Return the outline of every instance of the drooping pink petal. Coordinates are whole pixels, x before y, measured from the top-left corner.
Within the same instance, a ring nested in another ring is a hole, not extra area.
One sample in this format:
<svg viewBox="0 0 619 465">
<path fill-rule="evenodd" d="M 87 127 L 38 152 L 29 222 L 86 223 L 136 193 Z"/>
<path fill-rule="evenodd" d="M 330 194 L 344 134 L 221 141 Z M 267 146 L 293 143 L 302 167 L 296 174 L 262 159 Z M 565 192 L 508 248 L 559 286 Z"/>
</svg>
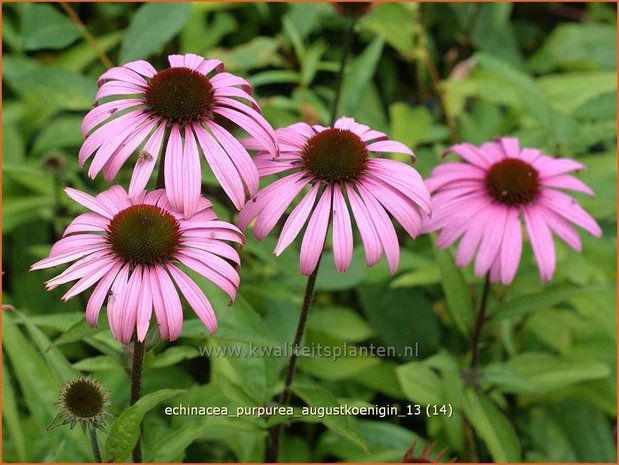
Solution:
<svg viewBox="0 0 619 465">
<path fill-rule="evenodd" d="M 489 213 L 489 217 L 485 227 L 484 235 L 478 250 L 475 266 L 475 272 L 477 276 L 482 276 L 488 272 L 490 268 L 497 258 L 503 238 L 505 227 L 505 223 L 507 216 L 507 207 L 496 205 L 491 205 Z"/>
<path fill-rule="evenodd" d="M 361 182 L 367 185 L 372 194 L 406 231 L 411 237 L 416 238 L 420 233 L 422 221 L 421 216 L 417 209 L 417 205 L 397 191 L 369 177 L 365 177 Z"/>
<path fill-rule="evenodd" d="M 228 155 L 217 142 L 204 128 L 196 127 L 195 133 L 206 160 L 222 187 L 237 209 L 241 209 L 245 202 L 245 193 L 240 175 Z"/>
<path fill-rule="evenodd" d="M 166 315 L 166 320 L 168 324 L 169 340 L 172 341 L 177 340 L 182 331 L 183 317 L 183 312 L 179 296 L 169 275 L 161 266 L 155 266 L 151 271 L 151 280 L 155 275 L 159 284 L 160 293 Z"/>
<path fill-rule="evenodd" d="M 310 219 L 302 243 L 301 248 L 300 265 L 302 275 L 309 276 L 315 269 L 319 259 L 323 251 L 331 211 L 332 199 L 332 190 L 331 186 L 327 186 L 322 194 Z"/>
<path fill-rule="evenodd" d="M 504 137 L 497 139 L 507 157 L 519 157 L 521 152 L 520 147 L 519 139 L 515 137 Z"/>
<path fill-rule="evenodd" d="M 238 252 L 231 246 L 219 240 L 204 238 L 189 240 L 184 241 L 184 246 L 191 247 L 206 251 L 227 259 L 240 266 L 240 258 Z"/>
<path fill-rule="evenodd" d="M 166 193 L 167 199 L 175 210 L 179 211 L 183 211 L 183 184 L 184 180 L 182 174 L 183 142 L 178 125 L 173 125 L 171 131 L 166 150 L 164 162 L 164 173 Z"/>
<path fill-rule="evenodd" d="M 123 65 L 125 67 L 145 77 L 151 78 L 156 74 L 156 70 L 152 66 L 151 64 L 143 60 L 137 60 L 135 61 L 129 62 Z"/>
<path fill-rule="evenodd" d="M 272 130 L 263 118 L 259 122 L 246 114 L 246 112 L 231 109 L 226 107 L 215 107 L 213 111 L 236 124 L 261 143 L 263 148 L 275 156 L 277 156 L 278 150 L 277 144 L 274 136 L 271 132 Z M 240 102 L 239 106 L 243 106 Z M 247 108 L 251 110 L 248 106 Z"/>
<path fill-rule="evenodd" d="M 542 179 L 541 182 L 545 187 L 550 187 L 575 191 L 584 193 L 591 196 L 594 196 L 594 193 L 592 189 L 579 179 L 569 175 L 559 175 L 551 177 Z"/>
<path fill-rule="evenodd" d="M 537 261 L 541 280 L 545 282 L 550 280 L 554 272 L 556 263 L 555 248 L 550 230 L 540 210 L 534 207 L 523 207 L 524 218 L 530 242 Z"/>
<path fill-rule="evenodd" d="M 136 320 L 136 327 L 137 337 L 140 342 L 143 342 L 147 334 L 153 309 L 153 301 L 150 289 L 150 282 L 146 279 L 150 276 L 146 274 L 146 267 L 141 267 L 142 277 L 140 289 L 138 296 Z"/>
<path fill-rule="evenodd" d="M 125 344 L 129 342 L 136 331 L 138 313 L 142 296 L 142 266 L 136 266 L 130 276 L 126 286 L 120 294 L 119 299 L 122 304 L 118 306 L 117 310 L 120 314 L 119 318 L 121 327 L 120 330 L 122 335 L 120 340 Z M 146 326 L 146 330 L 142 333 L 144 337 L 149 326 Z"/>
<path fill-rule="evenodd" d="M 195 312 L 203 323 L 207 328 L 211 335 L 217 330 L 217 321 L 215 313 L 211 304 L 199 287 L 184 273 L 172 264 L 168 264 L 167 268 L 178 287 L 191 307 Z"/>
<path fill-rule="evenodd" d="M 422 210 L 429 214 L 431 212 L 430 201 L 430 195 L 427 188 L 418 172 L 412 167 L 406 164 L 388 159 L 382 158 L 380 159 L 370 159 L 368 162 L 368 174 L 378 179 L 395 188 L 419 205 Z"/>
<path fill-rule="evenodd" d="M 79 279 L 91 273 L 99 268 L 103 265 L 113 260 L 108 249 L 104 249 L 93 253 L 74 263 L 59 275 L 47 281 L 46 286 L 47 290 L 51 290 L 62 284 Z"/>
<path fill-rule="evenodd" d="M 461 157 L 468 162 L 479 167 L 483 169 L 487 169 L 491 166 L 491 162 L 488 157 L 478 148 L 471 144 L 467 143 L 457 144 L 450 147 L 446 153 L 453 152 Z"/>
<path fill-rule="evenodd" d="M 567 220 L 579 226 L 587 231 L 595 237 L 600 237 L 602 234 L 602 230 L 595 220 L 571 197 L 562 192 L 549 189 L 545 189 L 540 193 L 539 200 L 539 204 L 545 206 Z"/>
<path fill-rule="evenodd" d="M 87 137 L 91 131 L 97 127 L 97 126 L 115 115 L 122 113 L 123 111 L 132 107 L 136 107 L 136 111 L 138 106 L 143 105 L 143 101 L 140 99 L 124 99 L 119 101 L 112 101 L 100 105 L 88 112 L 81 124 L 81 133 L 83 137 Z"/>
<path fill-rule="evenodd" d="M 98 80 L 98 85 L 101 86 L 106 81 L 116 80 L 121 81 L 140 86 L 145 88 L 147 86 L 147 82 L 144 77 L 128 68 L 124 67 L 115 67 L 108 70 L 101 75 Z"/>
<path fill-rule="evenodd" d="M 189 268 L 203 276 L 220 288 L 229 296 L 232 301 L 235 300 L 238 289 L 238 285 L 212 268 L 212 267 L 202 261 L 191 256 L 187 253 L 189 249 L 188 249 L 178 254 L 178 260 Z"/>
<path fill-rule="evenodd" d="M 583 164 L 574 160 L 565 158 L 554 158 L 546 155 L 542 155 L 536 159 L 533 166 L 537 169 L 543 178 L 547 178 L 567 173 L 571 171 L 579 171 L 585 168 Z"/>
<path fill-rule="evenodd" d="M 582 243 L 579 235 L 575 228 L 566 220 L 551 210 L 541 205 L 536 208 L 541 209 L 544 218 L 549 227 L 566 243 L 576 251 L 581 252 L 582 248 Z"/>
<path fill-rule="evenodd" d="M 111 260 L 102 261 L 102 262 L 99 268 L 92 271 L 92 274 L 86 276 L 82 278 L 78 281 L 62 296 L 62 300 L 66 301 L 71 298 L 89 288 L 102 278 L 113 267 L 115 262 Z"/>
<path fill-rule="evenodd" d="M 365 187 L 363 183 L 358 183 L 357 186 L 361 199 L 365 203 L 370 220 L 374 223 L 375 229 L 379 233 L 379 237 L 389 266 L 389 272 L 392 274 L 396 272 L 399 264 L 399 245 L 397 235 L 391 221 L 380 203 L 375 199 L 370 190 Z"/>
<path fill-rule="evenodd" d="M 98 194 L 95 198 L 102 206 L 115 215 L 121 211 L 131 206 L 131 204 L 123 187 L 119 185 L 115 185 L 104 191 Z"/>
<path fill-rule="evenodd" d="M 257 192 L 259 183 L 259 176 L 255 166 L 251 158 L 242 144 L 225 129 L 213 121 L 208 121 L 206 124 L 228 155 L 241 176 L 242 180 L 246 185 L 250 196 L 252 196 Z"/>
<path fill-rule="evenodd" d="M 86 139 L 80 150 L 79 159 L 81 166 L 94 153 L 93 163 L 96 165 L 89 168 L 88 174 L 92 179 L 96 175 L 111 157 L 115 151 L 121 148 L 126 139 L 131 136 L 133 132 L 139 129 L 148 119 L 147 115 L 139 111 L 134 112 L 121 116 L 113 121 L 102 126 Z"/>
<path fill-rule="evenodd" d="M 143 149 L 145 156 L 138 160 L 133 171 L 129 187 L 129 197 L 133 198 L 145 189 L 152 174 L 162 148 L 163 137 L 165 132 L 165 125 L 161 124 L 155 131 L 145 145 Z"/>
<path fill-rule="evenodd" d="M 414 161 L 416 157 L 412 151 L 412 150 L 405 145 L 399 142 L 391 140 L 385 140 L 371 143 L 365 147 L 370 151 L 375 152 L 400 153 L 406 154 L 411 156 Z"/>
<path fill-rule="evenodd" d="M 95 198 L 88 194 L 69 187 L 66 187 L 64 190 L 68 197 L 85 207 L 92 211 L 101 215 L 107 218 L 112 219 L 114 213 L 103 207 Z"/>
<path fill-rule="evenodd" d="M 124 337 L 123 324 L 123 314 L 124 310 L 123 305 L 122 296 L 126 294 L 125 291 L 127 284 L 129 272 L 129 265 L 125 265 L 118 273 L 111 287 L 111 295 L 109 295 L 107 309 L 108 322 L 113 336 L 118 340 L 124 344 L 128 344 L 131 338 L 125 339 Z"/>
<path fill-rule="evenodd" d="M 286 189 L 279 190 L 280 194 L 277 196 L 262 209 L 260 214 L 256 220 L 253 231 L 258 240 L 263 240 L 266 236 L 275 226 L 287 209 L 291 203 L 297 196 L 309 183 L 309 179 L 303 179 L 291 185 Z"/>
<path fill-rule="evenodd" d="M 110 298 L 109 293 L 110 288 L 123 264 L 119 261 L 116 261 L 106 274 L 101 279 L 93 291 L 86 306 L 86 320 L 90 326 L 95 327 L 97 326 L 99 314 L 106 297 Z"/>
<path fill-rule="evenodd" d="M 132 154 L 152 136 L 153 130 L 160 122 L 156 120 L 148 120 L 130 135 L 112 155 L 108 160 L 103 167 L 104 180 L 109 183 L 118 173 L 122 167 Z M 91 170 L 95 164 L 95 158 L 91 165 Z"/>
<path fill-rule="evenodd" d="M 191 129 L 188 125 L 185 129 L 185 141 L 182 158 L 181 166 L 183 210 L 184 218 L 190 218 L 194 213 L 197 207 L 198 200 L 201 194 L 201 176 L 200 161 L 196 142 Z"/>
<path fill-rule="evenodd" d="M 104 232 L 108 224 L 108 220 L 99 214 L 95 213 L 85 213 L 76 217 L 65 230 L 63 234 L 63 237 L 73 234 L 83 232 Z"/>
<path fill-rule="evenodd" d="M 516 209 L 508 209 L 503 238 L 500 251 L 500 280 L 505 285 L 509 285 L 513 280 L 516 274 L 520 261 L 522 250 L 522 227 L 520 222 L 519 213 Z"/>
<path fill-rule="evenodd" d="M 146 267 L 144 271 L 144 279 L 145 283 L 149 283 L 152 300 L 160 335 L 162 339 L 166 340 L 170 339 L 170 331 L 167 317 L 167 313 L 165 303 L 161 294 L 161 290 L 159 286 L 159 281 L 157 277 L 157 272 L 152 268 Z"/>
<path fill-rule="evenodd" d="M 245 204 L 239 213 L 236 223 L 240 229 L 244 230 L 272 200 L 276 198 L 281 192 L 289 189 L 299 182 L 304 177 L 305 173 L 299 172 L 279 179 L 260 191 Z"/>
<path fill-rule="evenodd" d="M 456 262 L 457 266 L 462 267 L 467 266 L 473 259 L 475 253 L 482 239 L 487 221 L 489 220 L 489 216 L 485 210 L 480 210 L 476 218 L 476 221 L 472 222 L 469 227 L 465 230 L 461 240 L 456 251 Z"/>
<path fill-rule="evenodd" d="M 353 249 L 353 235 L 350 215 L 343 195 L 338 185 L 334 185 L 333 190 L 333 208 L 332 212 L 333 220 L 333 250 L 336 269 L 341 272 L 346 271 L 349 267 L 352 259 Z"/>
<path fill-rule="evenodd" d="M 315 202 L 320 185 L 317 183 L 312 186 L 309 192 L 305 195 L 299 203 L 293 210 L 284 224 L 276 246 L 274 252 L 277 257 L 292 243 L 306 223 L 315 204 Z"/>
<path fill-rule="evenodd" d="M 353 215 L 359 231 L 364 248 L 367 266 L 371 266 L 377 263 L 380 259 L 383 249 L 379 236 L 370 217 L 365 205 L 351 186 L 347 185 L 346 190 Z"/>
</svg>

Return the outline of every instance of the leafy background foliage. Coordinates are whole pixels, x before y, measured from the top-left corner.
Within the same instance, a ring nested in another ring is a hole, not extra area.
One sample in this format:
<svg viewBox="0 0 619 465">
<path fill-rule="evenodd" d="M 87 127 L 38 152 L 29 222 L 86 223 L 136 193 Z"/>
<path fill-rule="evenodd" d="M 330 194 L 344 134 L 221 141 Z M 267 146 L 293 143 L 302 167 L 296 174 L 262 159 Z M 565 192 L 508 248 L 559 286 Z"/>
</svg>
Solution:
<svg viewBox="0 0 619 465">
<path fill-rule="evenodd" d="M 494 287 L 490 302 L 491 319 L 484 330 L 480 390 L 471 389 L 462 378 L 470 359 L 467 341 L 481 285 L 469 270 L 455 269 L 451 252 L 432 249 L 432 238 L 402 239 L 402 263 L 396 276 L 389 276 L 384 263 L 367 270 L 358 249 L 350 272 L 337 274 L 327 251 L 305 343 L 407 346 L 419 343 L 420 357 L 301 359 L 295 389 L 296 405 L 453 404 L 453 418 L 296 418 L 282 444 L 281 461 L 399 461 L 415 439 L 427 438 L 449 448 L 449 455 L 466 460 L 466 423 L 475 430 L 482 461 L 615 461 L 612 425 L 616 416 L 615 290 L 616 274 L 616 76 L 615 9 L 607 4 L 384 4 L 358 22 L 354 56 L 345 81 L 340 110 L 410 145 L 418 155 L 417 169 L 426 177 L 450 143 L 450 121 L 459 138 L 476 144 L 502 134 L 516 134 L 528 145 L 581 160 L 589 168 L 580 176 L 598 193 L 595 199 L 578 198 L 605 228 L 602 240 L 583 236 L 584 253 L 579 255 L 558 243 L 558 269 L 552 284 L 540 285 L 530 249 L 526 245 L 520 272 L 511 288 Z M 262 461 L 267 427 L 283 418 L 166 417 L 163 405 L 255 406 L 268 404 L 280 386 L 285 359 L 200 357 L 197 346 L 223 347 L 276 346 L 292 340 L 304 284 L 298 273 L 297 251 L 289 250 L 278 260 L 272 254 L 274 239 L 259 243 L 251 236 L 242 253 L 242 288 L 237 302 L 229 309 L 224 298 L 202 283 L 213 298 L 221 329 L 211 338 L 189 311 L 180 341 L 170 344 L 149 338 L 143 401 L 128 411 L 127 349 L 111 338 L 105 320 L 94 330 L 83 322 L 84 299 L 61 303 L 62 290 L 46 293 L 43 284 L 55 271 L 28 273 L 29 264 L 42 257 L 78 210 L 60 191 L 66 185 L 93 192 L 106 188 L 102 180 L 89 181 L 77 163 L 80 118 L 92 107 L 97 78 L 105 69 L 90 46 L 57 4 L 4 4 L 3 39 L 3 302 L 16 308 L 3 313 L 3 461 L 85 461 L 91 458 L 80 430 L 44 431 L 55 415 L 59 385 L 79 372 L 101 379 L 112 392 L 115 421 L 102 436 L 107 460 L 125 461 L 135 440 L 138 422 L 144 417 L 144 448 L 146 461 Z M 83 21 L 115 64 L 142 57 L 163 68 L 167 54 L 191 52 L 223 59 L 229 71 L 248 77 L 268 119 L 275 128 L 297 121 L 327 122 L 345 21 L 327 4 L 140 4 L 74 4 Z M 215 179 L 205 170 L 205 192 L 219 200 Z M 222 218 L 234 218 L 228 204 L 222 199 L 216 206 Z M 427 64 L 431 63 L 442 78 L 438 93 Z M 127 185 L 130 171 L 124 170 L 117 181 Z"/>
</svg>

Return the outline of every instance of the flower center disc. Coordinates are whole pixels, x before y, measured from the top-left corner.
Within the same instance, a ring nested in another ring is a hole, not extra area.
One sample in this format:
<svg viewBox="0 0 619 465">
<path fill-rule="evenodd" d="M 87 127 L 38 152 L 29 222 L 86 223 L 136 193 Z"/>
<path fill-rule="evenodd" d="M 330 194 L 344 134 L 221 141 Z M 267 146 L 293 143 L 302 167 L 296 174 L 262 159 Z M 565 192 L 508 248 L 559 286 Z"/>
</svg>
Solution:
<svg viewBox="0 0 619 465">
<path fill-rule="evenodd" d="M 179 224 L 173 216 L 154 205 L 134 205 L 118 213 L 111 221 L 108 233 L 108 240 L 115 253 L 127 263 L 134 264 L 149 265 L 159 263 L 163 263 L 172 259 L 179 245 L 180 237 Z"/>
<path fill-rule="evenodd" d="M 150 81 L 145 92 L 145 103 L 156 114 L 178 124 L 184 124 L 212 117 L 212 111 L 214 104 L 214 90 L 209 80 L 202 74 L 192 69 L 181 67 L 172 67 L 157 73 Z"/>
<path fill-rule="evenodd" d="M 85 380 L 81 380 L 69 385 L 63 397 L 63 402 L 68 411 L 75 416 L 84 419 L 95 417 L 101 414 L 104 409 L 105 400 L 103 395 L 99 388 L 91 382 Z"/>
<path fill-rule="evenodd" d="M 492 166 L 486 176 L 485 182 L 486 188 L 491 197 L 498 202 L 504 204 L 511 206 L 523 205 L 528 204 L 534 201 L 539 191 L 540 186 L 538 173 L 532 166 L 525 162 L 514 158 L 508 158 Z"/>
<path fill-rule="evenodd" d="M 368 151 L 362 140 L 352 131 L 333 128 L 325 130 L 309 139 L 303 149 L 301 155 L 306 168 L 317 178 L 328 182 L 347 181 L 355 179 L 365 170 L 368 158 Z"/>
</svg>

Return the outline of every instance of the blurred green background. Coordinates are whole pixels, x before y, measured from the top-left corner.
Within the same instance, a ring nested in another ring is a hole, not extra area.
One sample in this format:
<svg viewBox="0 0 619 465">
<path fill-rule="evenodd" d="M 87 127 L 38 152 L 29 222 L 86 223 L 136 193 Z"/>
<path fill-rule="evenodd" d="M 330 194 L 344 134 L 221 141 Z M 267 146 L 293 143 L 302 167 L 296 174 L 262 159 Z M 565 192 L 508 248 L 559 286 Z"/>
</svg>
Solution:
<svg viewBox="0 0 619 465">
<path fill-rule="evenodd" d="M 582 161 L 588 168 L 580 177 L 596 191 L 596 198 L 577 198 L 605 229 L 601 240 L 583 235 L 584 251 L 581 255 L 557 242 L 558 268 L 552 283 L 541 285 L 529 245 L 525 245 L 522 265 L 513 286 L 492 288 L 489 321 L 484 330 L 479 391 L 467 384 L 468 334 L 482 283 L 468 270 L 455 269 L 450 251 L 434 251 L 430 235 L 413 241 L 402 235 L 402 261 L 397 275 L 389 276 L 384 262 L 368 270 L 358 249 L 349 273 L 337 274 L 329 250 L 323 261 L 305 343 L 395 346 L 399 350 L 418 343 L 419 357 L 371 357 L 300 360 L 295 405 L 452 404 L 453 417 L 323 418 L 294 419 L 282 444 L 281 461 L 400 461 L 415 439 L 435 441 L 461 462 L 470 457 L 466 430 L 473 428 L 480 461 L 615 462 L 616 374 L 616 8 L 612 3 L 481 4 L 387 3 L 376 6 L 357 22 L 353 56 L 345 79 L 340 111 L 411 146 L 417 155 L 416 167 L 425 177 L 440 161 L 440 154 L 455 139 L 479 143 L 501 135 L 518 135 L 526 145 Z M 59 386 L 79 372 L 101 379 L 112 392 L 113 414 L 118 415 L 128 405 L 127 349 L 111 338 L 105 320 L 94 330 L 83 324 L 84 297 L 62 303 L 63 288 L 47 294 L 42 283 L 57 271 L 28 273 L 29 265 L 43 257 L 79 209 L 61 193 L 65 185 L 95 193 L 107 187 L 101 178 L 91 181 L 77 165 L 81 119 L 92 106 L 98 77 L 105 69 L 94 50 L 58 4 L 3 3 L 2 232 L 3 303 L 15 307 L 3 312 L 3 461 L 88 461 L 91 457 L 80 428 L 44 431 L 55 415 Z M 267 405 L 281 386 L 285 359 L 200 357 L 198 346 L 277 346 L 292 340 L 305 282 L 298 272 L 298 243 L 277 260 L 272 254 L 275 234 L 259 244 L 250 234 L 242 255 L 242 283 L 238 301 L 229 309 L 223 296 L 210 289 L 221 329 L 211 338 L 189 310 L 181 339 L 172 345 L 151 338 L 145 366 L 145 394 L 169 387 L 182 390 L 144 416 L 144 461 L 263 461 L 267 426 L 278 418 L 168 417 L 162 405 L 243 406 Z M 224 60 L 227 70 L 250 79 L 266 117 L 275 128 L 299 121 L 327 123 L 340 54 L 341 36 L 348 23 L 328 3 L 202 3 L 190 4 L 76 3 L 71 5 L 114 64 L 146 58 L 159 69 L 167 66 L 167 54 L 190 52 Z M 204 170 L 204 192 L 215 200 L 218 213 L 226 220 L 235 217 L 211 174 Z M 114 180 L 127 187 L 131 164 Z"/>
</svg>

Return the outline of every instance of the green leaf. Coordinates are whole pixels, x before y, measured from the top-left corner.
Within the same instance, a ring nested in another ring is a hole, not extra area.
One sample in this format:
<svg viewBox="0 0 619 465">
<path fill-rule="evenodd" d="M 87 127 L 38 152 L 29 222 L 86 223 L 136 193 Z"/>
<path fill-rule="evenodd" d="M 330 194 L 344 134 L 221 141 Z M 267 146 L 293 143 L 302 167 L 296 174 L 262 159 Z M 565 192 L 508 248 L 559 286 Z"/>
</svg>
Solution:
<svg viewBox="0 0 619 465">
<path fill-rule="evenodd" d="M 275 84 L 297 83 L 301 80 L 301 76 L 299 72 L 290 70 L 268 70 L 253 75 L 248 78 L 248 82 L 254 87 Z"/>
<path fill-rule="evenodd" d="M 605 417 L 603 413 L 584 402 L 576 401 L 561 402 L 551 406 L 551 410 L 575 451 L 577 455 L 576 461 L 597 463 L 606 462 L 616 462 L 616 448 L 613 442 L 613 436 L 609 431 L 614 422 Z"/>
<path fill-rule="evenodd" d="M 22 27 L 22 42 L 25 50 L 54 49 L 62 48 L 72 43 L 80 36 L 80 32 L 76 26 L 71 22 L 67 16 L 62 13 L 55 7 L 49 4 L 26 3 L 22 5 L 21 11 Z"/>
<path fill-rule="evenodd" d="M 49 150 L 73 147 L 79 147 L 83 140 L 80 130 L 82 116 L 64 116 L 54 120 L 43 128 L 38 134 L 32 150 L 35 155 Z"/>
<path fill-rule="evenodd" d="M 98 87 L 93 79 L 61 69 L 48 66 L 42 66 L 31 60 L 9 56 L 3 58 L 3 73 L 8 85 L 25 99 L 29 98 L 56 109 L 75 110 L 90 110 Z"/>
<path fill-rule="evenodd" d="M 271 66 L 282 66 L 282 60 L 277 51 L 279 45 L 276 39 L 270 37 L 258 36 L 243 44 L 232 49 L 214 49 L 209 52 L 209 57 L 220 59 L 225 63 L 226 69 L 234 72 L 243 71 Z"/>
<path fill-rule="evenodd" d="M 342 87 L 342 91 L 340 107 L 337 113 L 355 117 L 361 103 L 361 96 L 365 95 L 366 89 L 372 81 L 378 65 L 379 60 L 382 54 L 384 43 L 382 38 L 378 37 L 373 40 L 359 56 L 352 61 L 345 75 Z"/>
<path fill-rule="evenodd" d="M 533 72 L 544 73 L 553 70 L 601 70 L 614 71 L 616 67 L 616 33 L 615 26 L 609 24 L 589 23 L 568 23 L 557 26 L 541 48 L 533 56 L 529 62 L 529 67 Z"/>
<path fill-rule="evenodd" d="M 72 72 L 82 72 L 99 58 L 91 43 L 84 41 L 58 55 L 54 61 L 54 65 Z M 116 31 L 96 38 L 97 44 L 101 51 L 108 52 L 119 44 L 123 36 L 123 31 Z"/>
<path fill-rule="evenodd" d="M 142 5 L 134 15 L 122 41 L 119 57 L 120 63 L 125 63 L 133 60 L 146 58 L 158 51 L 181 30 L 188 19 L 191 12 L 191 3 L 147 3 Z"/>
<path fill-rule="evenodd" d="M 339 407 L 340 403 L 330 392 L 320 387 L 307 384 L 294 383 L 292 387 L 293 391 L 297 395 L 310 407 Z M 367 445 L 364 439 L 353 425 L 349 417 L 338 415 L 325 415 L 321 420 L 324 425 L 342 437 L 360 446 L 363 450 L 368 451 Z"/>
<path fill-rule="evenodd" d="M 435 247 L 434 253 L 440 270 L 443 289 L 447 302 L 447 309 L 454 325 L 462 334 L 467 335 L 472 324 L 474 313 L 470 292 L 462 271 L 455 266 L 454 259 L 451 253 L 447 250 L 442 250 Z"/>
<path fill-rule="evenodd" d="M 145 396 L 132 406 L 128 408 L 116 419 L 111 428 L 105 446 L 106 456 L 108 461 L 121 462 L 125 461 L 130 454 L 138 440 L 141 425 L 143 418 L 146 414 L 160 403 L 173 397 L 183 392 L 183 390 L 173 389 L 164 389 Z"/>
<path fill-rule="evenodd" d="M 565 285 L 547 289 L 538 293 L 521 296 L 514 298 L 499 306 L 494 313 L 494 318 L 499 319 L 505 319 L 512 318 L 533 312 L 550 308 L 561 303 L 567 302 L 576 297 L 589 294 L 594 294 L 601 291 L 601 287 L 592 287 L 576 288 L 572 286 Z"/>
<path fill-rule="evenodd" d="M 27 450 L 19 413 L 18 414 L 17 404 L 10 374 L 3 361 L 2 366 L 2 416 L 5 422 L 5 425 L 8 431 L 8 435 L 14 445 L 17 454 L 17 458 L 22 462 L 28 462 Z"/>
<path fill-rule="evenodd" d="M 595 72 L 577 72 L 562 74 L 551 75 L 542 77 L 537 81 L 539 86 L 548 96 L 555 107 L 570 114 L 580 107 L 602 95 L 611 93 L 616 94 L 616 74 L 612 72 L 593 71 Z M 588 85 L 582 85 L 585 81 Z"/>
<path fill-rule="evenodd" d="M 176 346 L 171 347 L 158 355 L 151 359 L 147 359 L 146 363 L 150 367 L 163 367 L 175 365 L 182 361 L 198 357 L 200 355 L 199 351 L 196 347 L 182 346 Z"/>
<path fill-rule="evenodd" d="M 500 387 L 504 392 L 521 393 L 532 393 L 539 394 L 569 386 L 585 381 L 606 378 L 611 374 L 609 366 L 605 363 L 589 360 L 571 360 L 544 353 L 525 353 L 517 356 L 504 363 L 490 365 L 484 368 L 483 375 L 485 380 Z"/>
<path fill-rule="evenodd" d="M 333 381 L 343 380 L 352 377 L 380 364 L 380 359 L 376 357 L 371 357 L 361 353 L 362 348 L 348 346 L 346 350 L 344 346 L 331 345 L 327 346 L 330 350 L 337 350 L 338 347 L 342 349 L 342 353 L 352 353 L 355 349 L 359 350 L 358 356 L 323 357 L 301 358 L 298 363 L 300 369 L 322 379 Z"/>
<path fill-rule="evenodd" d="M 518 462 L 520 459 L 520 445 L 518 437 L 514 429 L 511 424 L 493 403 L 493 402 L 486 397 L 481 395 L 470 389 L 465 394 L 465 405 L 463 411 L 471 424 L 479 436 L 485 443 L 492 457 L 495 462 Z"/>
<path fill-rule="evenodd" d="M 409 59 L 413 57 L 414 47 L 415 25 L 411 18 L 412 13 L 405 3 L 397 3 L 387 2 L 375 5 L 370 13 L 363 17 L 360 21 L 361 28 L 370 31 L 375 34 L 384 39 L 386 43 L 393 47 L 401 54 Z"/>
<path fill-rule="evenodd" d="M 80 341 L 88 337 L 98 333 L 107 328 L 107 324 L 100 324 L 94 328 L 89 325 L 83 316 L 82 319 L 66 330 L 50 344 L 46 351 L 48 351 L 60 345 Z"/>
<path fill-rule="evenodd" d="M 474 56 L 481 67 L 502 80 L 516 92 L 523 108 L 531 117 L 535 118 L 548 133 L 551 140 L 545 143 L 550 147 L 554 144 L 561 144 L 574 143 L 579 138 L 579 127 L 575 120 L 554 108 L 545 94 L 531 77 L 505 62 L 484 53 L 479 53 Z"/>
<path fill-rule="evenodd" d="M 438 320 L 431 307 L 431 302 L 416 288 L 390 288 L 387 283 L 380 283 L 362 286 L 357 291 L 360 297 L 361 308 L 368 318 L 381 342 L 388 348 L 393 348 L 395 353 L 389 355 L 404 360 L 410 360 L 422 355 L 427 355 L 434 353 L 440 342 L 440 329 Z"/>
<path fill-rule="evenodd" d="M 367 339 L 373 334 L 373 330 L 366 321 L 362 318 L 353 310 L 349 308 L 336 306 L 314 308 L 310 314 L 308 324 L 308 330 L 314 331 L 325 334 L 337 340 L 353 342 L 359 342 Z"/>
<path fill-rule="evenodd" d="M 100 355 L 102 356 L 97 356 L 83 359 L 73 364 L 73 368 L 82 371 L 90 371 L 111 370 L 122 369 L 123 365 L 118 357 L 106 355 Z"/>
<path fill-rule="evenodd" d="M 422 362 L 411 362 L 406 364 L 398 366 L 396 372 L 401 388 L 408 400 L 421 404 L 441 404 L 447 401 L 444 396 L 442 384 L 441 380 L 435 371 Z"/>
</svg>

